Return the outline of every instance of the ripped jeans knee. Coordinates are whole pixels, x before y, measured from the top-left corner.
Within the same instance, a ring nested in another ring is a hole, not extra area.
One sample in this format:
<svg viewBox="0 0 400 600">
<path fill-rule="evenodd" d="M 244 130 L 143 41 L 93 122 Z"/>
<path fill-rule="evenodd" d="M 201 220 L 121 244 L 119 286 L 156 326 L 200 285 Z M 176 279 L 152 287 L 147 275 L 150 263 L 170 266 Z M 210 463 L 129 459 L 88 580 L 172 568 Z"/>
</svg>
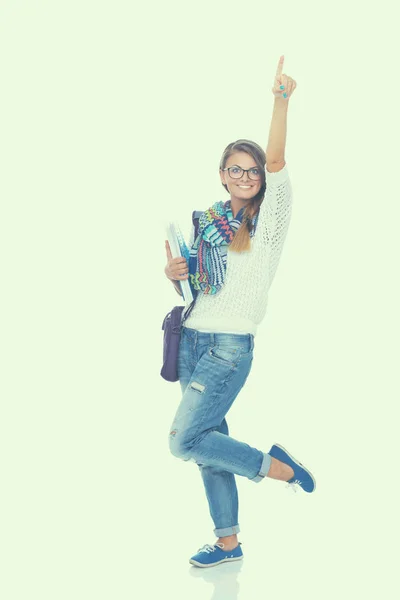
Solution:
<svg viewBox="0 0 400 600">
<path fill-rule="evenodd" d="M 174 456 L 183 460 L 190 460 L 190 451 L 187 444 L 183 440 L 177 429 L 170 430 L 169 439 L 169 447 L 171 452 Z"/>
</svg>

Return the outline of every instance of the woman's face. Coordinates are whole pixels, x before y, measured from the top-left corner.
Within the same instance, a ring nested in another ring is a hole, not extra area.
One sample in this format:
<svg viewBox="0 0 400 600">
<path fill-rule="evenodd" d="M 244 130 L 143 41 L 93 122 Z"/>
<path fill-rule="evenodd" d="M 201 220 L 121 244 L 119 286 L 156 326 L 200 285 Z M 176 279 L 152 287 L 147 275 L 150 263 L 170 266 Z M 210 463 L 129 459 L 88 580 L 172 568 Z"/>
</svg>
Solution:
<svg viewBox="0 0 400 600">
<path fill-rule="evenodd" d="M 224 171 L 220 170 L 220 175 L 222 183 L 226 184 L 231 197 L 241 201 L 244 205 L 255 196 L 261 189 L 263 182 L 263 175 L 262 172 L 259 180 L 250 179 L 248 173 L 245 171 L 239 179 L 232 178 L 227 170 Z M 253 157 L 245 152 L 241 151 L 233 154 L 228 158 L 225 167 L 225 169 L 236 166 L 244 169 L 259 168 Z"/>
</svg>

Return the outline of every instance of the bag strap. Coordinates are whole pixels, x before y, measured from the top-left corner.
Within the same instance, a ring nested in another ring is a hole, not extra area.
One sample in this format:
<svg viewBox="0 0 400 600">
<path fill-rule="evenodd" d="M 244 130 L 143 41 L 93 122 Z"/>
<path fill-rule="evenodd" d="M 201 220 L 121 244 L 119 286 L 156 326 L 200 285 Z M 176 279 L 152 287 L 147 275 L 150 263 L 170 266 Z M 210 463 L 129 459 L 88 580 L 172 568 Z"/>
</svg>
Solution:
<svg viewBox="0 0 400 600">
<path fill-rule="evenodd" d="M 190 314 L 190 313 L 192 310 L 196 300 L 196 297 L 195 297 L 192 302 L 189 306 L 187 310 L 183 310 L 183 314 L 181 322 L 181 325 L 187 319 Z"/>
</svg>

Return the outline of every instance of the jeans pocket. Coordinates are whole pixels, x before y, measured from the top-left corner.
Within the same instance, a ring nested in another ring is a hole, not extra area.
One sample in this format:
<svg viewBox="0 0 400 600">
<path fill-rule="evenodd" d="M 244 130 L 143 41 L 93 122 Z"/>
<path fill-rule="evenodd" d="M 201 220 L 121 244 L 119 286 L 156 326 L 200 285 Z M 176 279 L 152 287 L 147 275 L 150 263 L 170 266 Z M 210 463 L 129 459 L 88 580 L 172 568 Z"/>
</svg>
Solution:
<svg viewBox="0 0 400 600">
<path fill-rule="evenodd" d="M 217 361 L 221 363 L 229 366 L 234 367 L 238 364 L 242 352 L 241 348 L 229 346 L 220 346 L 216 345 L 209 349 L 209 355 Z"/>
</svg>

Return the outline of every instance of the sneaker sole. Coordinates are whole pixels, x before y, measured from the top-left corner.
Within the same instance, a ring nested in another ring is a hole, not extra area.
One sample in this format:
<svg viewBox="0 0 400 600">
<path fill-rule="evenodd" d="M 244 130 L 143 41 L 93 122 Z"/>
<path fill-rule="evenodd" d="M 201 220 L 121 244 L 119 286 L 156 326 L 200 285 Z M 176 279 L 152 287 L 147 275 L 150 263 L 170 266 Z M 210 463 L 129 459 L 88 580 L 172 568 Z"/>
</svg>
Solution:
<svg viewBox="0 0 400 600">
<path fill-rule="evenodd" d="M 191 559 L 188 561 L 192 564 L 199 567 L 204 568 L 212 567 L 226 562 L 231 562 L 241 560 L 243 559 L 243 556 L 239 556 L 241 557 L 226 558 L 220 561 L 209 564 L 203 564 Z"/>
<path fill-rule="evenodd" d="M 308 493 L 312 493 L 315 491 L 316 487 L 316 482 L 314 477 L 310 471 L 301 463 L 292 456 L 284 447 L 279 444 L 274 444 L 275 446 L 279 448 L 287 454 L 291 459 L 294 462 L 308 473 L 312 480 L 314 484 L 314 489 L 310 492 L 306 492 Z"/>
</svg>

